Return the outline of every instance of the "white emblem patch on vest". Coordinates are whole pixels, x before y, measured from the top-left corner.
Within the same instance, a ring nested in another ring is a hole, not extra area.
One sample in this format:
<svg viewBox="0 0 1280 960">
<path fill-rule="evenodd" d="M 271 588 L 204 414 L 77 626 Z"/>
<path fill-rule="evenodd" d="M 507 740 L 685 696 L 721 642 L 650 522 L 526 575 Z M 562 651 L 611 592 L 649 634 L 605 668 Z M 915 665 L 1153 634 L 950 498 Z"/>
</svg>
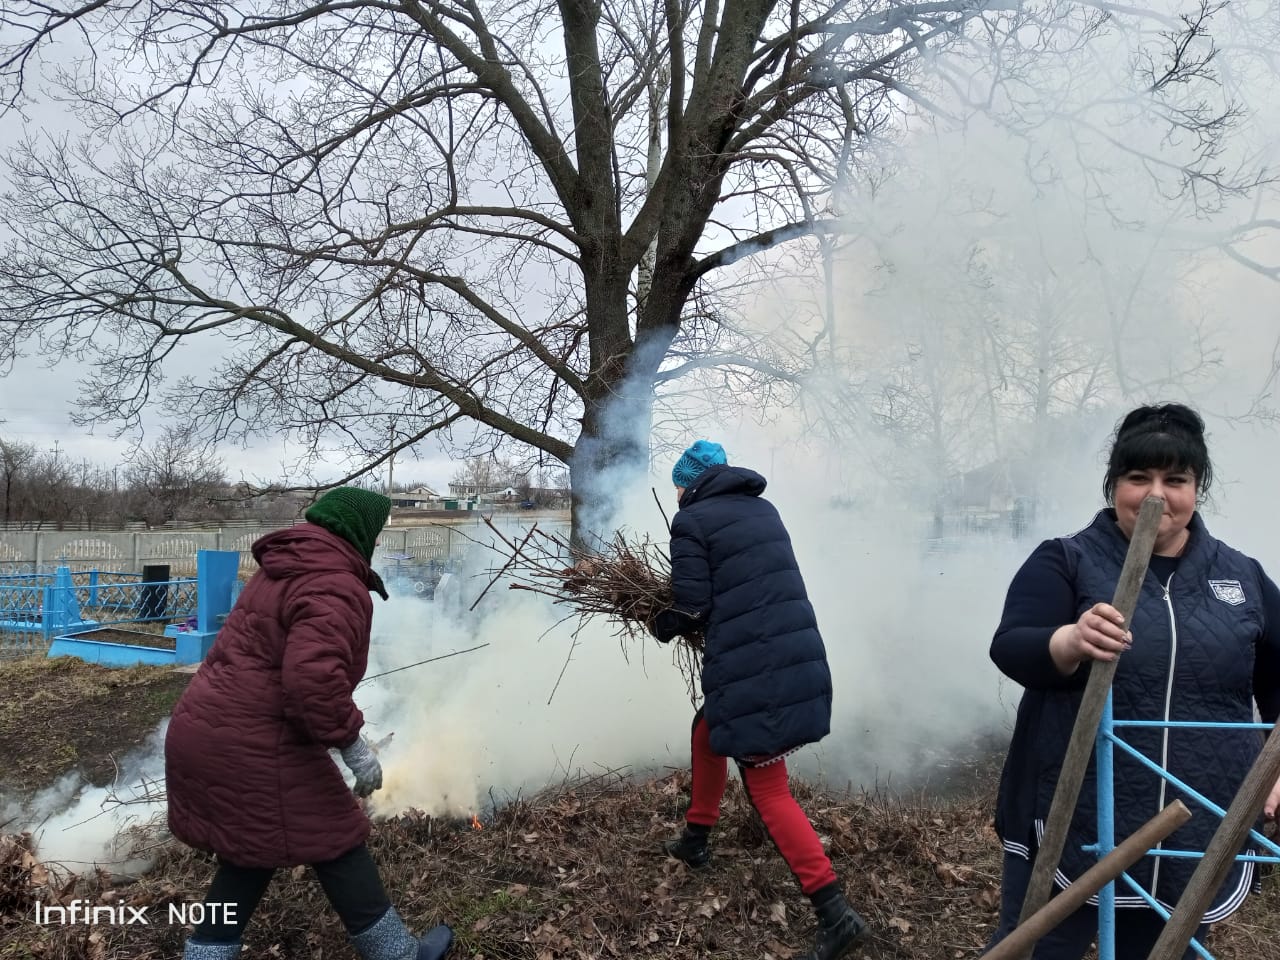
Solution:
<svg viewBox="0 0 1280 960">
<path fill-rule="evenodd" d="M 1246 598 L 1241 583 L 1237 580 L 1209 580 L 1208 582 L 1214 594 L 1220 601 L 1232 605 L 1239 605 L 1245 602 Z"/>
</svg>

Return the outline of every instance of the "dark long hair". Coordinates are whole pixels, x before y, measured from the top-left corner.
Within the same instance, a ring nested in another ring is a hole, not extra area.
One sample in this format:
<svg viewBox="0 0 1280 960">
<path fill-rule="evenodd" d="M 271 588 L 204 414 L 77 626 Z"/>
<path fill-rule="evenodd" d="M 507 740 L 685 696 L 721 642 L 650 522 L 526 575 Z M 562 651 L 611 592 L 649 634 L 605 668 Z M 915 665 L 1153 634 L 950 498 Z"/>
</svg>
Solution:
<svg viewBox="0 0 1280 960">
<path fill-rule="evenodd" d="M 1182 404 L 1170 403 L 1156 406 L 1142 406 L 1128 413 L 1117 428 L 1112 445 L 1103 489 L 1107 504 L 1113 504 L 1116 481 L 1129 471 L 1156 469 L 1190 471 L 1195 477 L 1198 497 L 1203 498 L 1212 483 L 1212 466 L 1205 441 L 1203 420 L 1194 410 Z"/>
</svg>

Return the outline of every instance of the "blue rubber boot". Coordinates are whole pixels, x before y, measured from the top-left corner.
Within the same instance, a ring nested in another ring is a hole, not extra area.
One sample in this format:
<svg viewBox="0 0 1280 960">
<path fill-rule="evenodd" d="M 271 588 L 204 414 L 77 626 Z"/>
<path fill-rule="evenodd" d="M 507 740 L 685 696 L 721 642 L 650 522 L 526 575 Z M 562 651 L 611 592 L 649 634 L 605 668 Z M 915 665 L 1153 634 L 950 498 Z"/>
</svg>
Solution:
<svg viewBox="0 0 1280 960">
<path fill-rule="evenodd" d="M 428 931 L 420 940 L 416 960 L 441 960 L 450 950 L 454 937 L 453 931 L 446 925 L 440 924 Z"/>
</svg>

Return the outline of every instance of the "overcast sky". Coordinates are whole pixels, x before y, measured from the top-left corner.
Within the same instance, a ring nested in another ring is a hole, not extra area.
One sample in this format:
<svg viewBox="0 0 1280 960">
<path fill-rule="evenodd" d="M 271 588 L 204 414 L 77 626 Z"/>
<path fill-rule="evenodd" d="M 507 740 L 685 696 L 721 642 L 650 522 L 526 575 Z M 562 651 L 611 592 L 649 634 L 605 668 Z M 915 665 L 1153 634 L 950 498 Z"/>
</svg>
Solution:
<svg viewBox="0 0 1280 960">
<path fill-rule="evenodd" d="M 66 360 L 50 370 L 40 358 L 28 358 L 0 382 L 0 437 L 31 444 L 42 450 L 53 450 L 77 463 L 81 458 L 108 468 L 122 462 L 130 448 L 130 438 L 112 439 L 110 428 L 99 428 L 93 432 L 70 421 L 76 402 L 76 382 L 84 367 Z M 296 454 L 280 440 L 244 449 L 230 446 L 218 449 L 231 478 L 261 482 L 285 479 L 285 473 Z M 459 467 L 436 448 L 417 461 L 402 459 L 394 466 L 395 482 L 422 482 L 441 492 Z M 322 481 L 338 475 L 317 470 L 317 479 Z M 300 482 L 302 478 L 291 476 L 290 481 Z M 163 422 L 157 418 L 156 428 Z"/>
<path fill-rule="evenodd" d="M 55 450 L 75 463 L 83 459 L 108 468 L 123 462 L 131 446 L 131 437 L 113 438 L 111 427 L 86 428 L 72 423 L 72 413 L 76 410 L 78 382 L 88 367 L 73 361 L 61 361 L 51 368 L 42 357 L 26 356 L 0 381 L 0 437 L 34 445 L 41 450 Z M 276 439 L 245 449 L 229 446 L 218 449 L 231 479 L 255 482 L 305 482 L 304 478 L 288 473 L 299 452 Z M 444 489 L 459 467 L 433 444 L 422 444 L 421 459 L 400 458 L 394 468 L 395 482 L 424 482 L 439 492 Z M 165 424 L 159 410 L 146 425 L 147 431 L 157 431 Z M 333 472 L 317 468 L 317 480 L 324 481 L 339 475 L 336 466 Z"/>
</svg>

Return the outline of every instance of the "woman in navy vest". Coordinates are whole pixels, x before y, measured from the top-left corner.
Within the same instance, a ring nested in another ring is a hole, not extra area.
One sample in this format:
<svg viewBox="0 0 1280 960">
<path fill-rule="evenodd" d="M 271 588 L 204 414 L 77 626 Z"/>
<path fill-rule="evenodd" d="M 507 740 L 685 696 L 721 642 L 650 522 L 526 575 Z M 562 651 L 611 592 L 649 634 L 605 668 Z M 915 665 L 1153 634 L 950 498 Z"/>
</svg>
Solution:
<svg viewBox="0 0 1280 960">
<path fill-rule="evenodd" d="M 1091 663 L 1119 659 L 1112 687 L 1116 719 L 1253 723 L 1255 702 L 1264 722 L 1274 723 L 1280 711 L 1280 592 L 1256 561 L 1211 536 L 1197 510 L 1213 478 L 1201 417 L 1184 405 L 1143 406 L 1126 415 L 1115 434 L 1104 484 L 1107 507 L 1078 534 L 1041 543 L 1014 577 L 989 653 L 1002 672 L 1025 688 L 998 793 L 996 827 L 1005 849 L 1000 918 L 993 945 L 1015 928 Z M 1254 729 L 1121 728 L 1124 741 L 1220 806 L 1228 807 L 1261 748 L 1262 735 Z M 1134 758 L 1117 749 L 1114 764 L 1115 841 L 1120 842 L 1181 794 Z M 1111 603 L 1141 503 L 1149 495 L 1166 501 L 1153 553 L 1132 621 L 1126 624 Z M 1128 886 L 1117 884 L 1117 957 L 1147 957 L 1163 926 L 1162 917 Z M 1080 876 L 1097 859 L 1080 848 L 1096 840 L 1096 777 L 1092 761 L 1077 802 L 1056 880 L 1059 887 Z M 1129 869 L 1130 876 L 1168 911 L 1176 903 L 1196 866 L 1197 859 L 1148 856 Z M 1097 934 L 1097 906 L 1084 906 L 1041 941 L 1034 960 L 1080 960 Z M 1253 863 L 1237 863 L 1216 895 L 1197 936 L 1242 905 L 1255 877 Z M 1183 797 L 1194 816 L 1162 844 L 1167 849 L 1203 851 L 1221 821 L 1194 801 Z M 1280 791 L 1273 790 L 1264 812 L 1274 817 Z"/>
<path fill-rule="evenodd" d="M 674 607 L 656 617 L 651 629 L 661 642 L 695 631 L 705 636 L 702 676 L 704 706 L 695 714 L 692 730 L 692 795 L 682 836 L 664 845 L 667 853 L 694 868 L 706 867 L 710 858 L 708 837 L 719 816 L 719 805 L 727 783 L 727 757 L 735 758 L 747 795 L 818 916 L 817 942 L 806 960 L 833 960 L 846 954 L 867 932 L 862 918 L 849 906 L 816 832 L 790 792 L 785 756 L 829 733 L 832 689 L 825 650 L 786 529 L 773 505 L 761 497 L 767 481 L 752 470 L 729 466 L 721 445 L 699 439 L 678 459 L 672 474 L 679 505 L 671 526 L 671 554 Z"/>
</svg>

